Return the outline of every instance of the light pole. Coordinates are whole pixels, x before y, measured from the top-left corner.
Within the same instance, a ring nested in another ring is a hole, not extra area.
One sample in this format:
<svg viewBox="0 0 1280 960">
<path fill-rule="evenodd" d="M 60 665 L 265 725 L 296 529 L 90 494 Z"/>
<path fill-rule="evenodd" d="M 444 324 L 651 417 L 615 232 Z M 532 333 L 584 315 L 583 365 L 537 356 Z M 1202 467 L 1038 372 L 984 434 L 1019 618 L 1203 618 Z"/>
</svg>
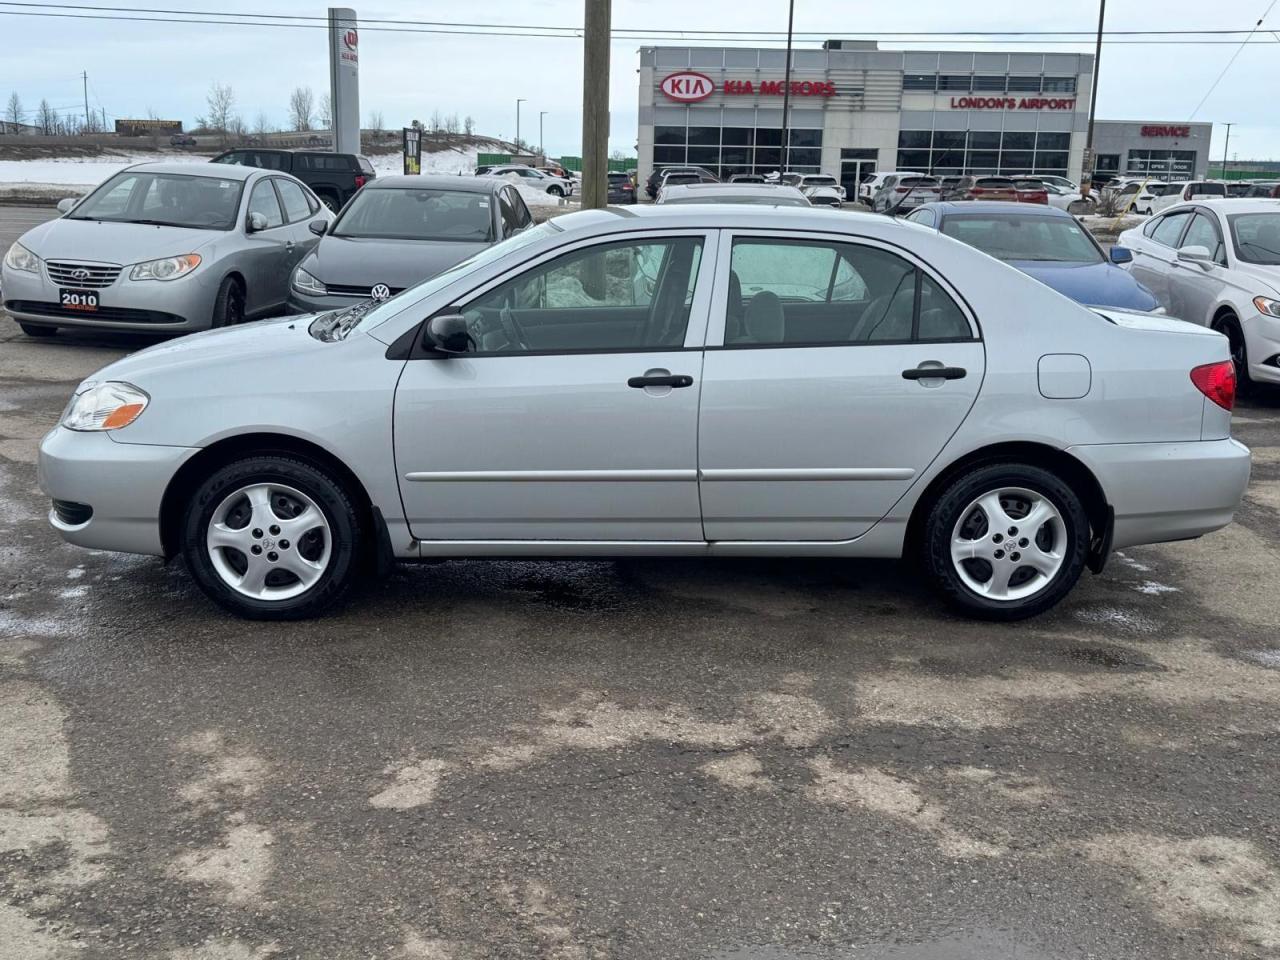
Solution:
<svg viewBox="0 0 1280 960">
<path fill-rule="evenodd" d="M 1105 13 L 1105 0 L 1100 0 L 1099 15 L 1089 112 L 1085 153 L 1087 170 L 1082 170 L 1081 183 L 1081 195 L 1087 198 L 1092 185 L 1093 169 L 1094 164 L 1093 153 L 1094 131 L 1100 68 L 1100 61 Z"/>
<path fill-rule="evenodd" d="M 789 144 L 789 127 L 788 122 L 789 100 L 792 66 L 792 41 L 794 14 L 794 0 L 790 0 L 789 9 L 786 54 L 784 80 L 784 95 L 782 111 L 782 129 L 781 162 L 780 173 L 785 172 L 788 166 Z"/>
<path fill-rule="evenodd" d="M 1226 131 L 1226 139 L 1224 145 L 1224 149 L 1222 169 L 1222 177 L 1225 181 L 1227 177 L 1228 149 L 1229 147 L 1230 131 L 1233 123 L 1225 123 Z"/>
<path fill-rule="evenodd" d="M 516 98 L 516 131 L 515 142 L 517 151 L 521 150 L 520 137 L 520 103 L 527 102 L 527 98 Z"/>
<path fill-rule="evenodd" d="M 539 111 L 539 155 L 545 164 L 545 156 L 543 134 L 543 119 L 550 111 Z"/>
</svg>

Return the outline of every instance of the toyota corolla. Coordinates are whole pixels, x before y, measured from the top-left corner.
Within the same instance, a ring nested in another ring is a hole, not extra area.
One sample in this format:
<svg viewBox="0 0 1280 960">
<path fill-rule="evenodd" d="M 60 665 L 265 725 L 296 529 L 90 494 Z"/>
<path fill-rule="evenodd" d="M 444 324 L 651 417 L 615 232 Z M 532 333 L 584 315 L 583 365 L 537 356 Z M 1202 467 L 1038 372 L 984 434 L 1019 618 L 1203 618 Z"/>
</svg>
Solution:
<svg viewBox="0 0 1280 960">
<path fill-rule="evenodd" d="M 39 481 L 53 502 L 49 521 L 66 540 L 86 547 L 183 558 L 207 596 L 245 617 L 290 618 L 313 615 L 339 599 L 368 566 L 454 557 L 745 556 L 895 557 L 919 553 L 941 591 L 971 615 L 1012 620 L 1044 611 L 1066 595 L 1086 567 L 1099 572 L 1113 547 L 1197 537 L 1230 523 L 1249 479 L 1250 452 L 1229 435 L 1235 375 L 1224 335 L 1170 318 L 1086 309 L 1001 262 L 946 236 L 881 217 L 786 208 L 683 205 L 580 212 L 528 230 L 383 303 L 205 333 L 139 352 L 104 368 L 77 388 L 61 421 L 40 444 Z"/>
</svg>

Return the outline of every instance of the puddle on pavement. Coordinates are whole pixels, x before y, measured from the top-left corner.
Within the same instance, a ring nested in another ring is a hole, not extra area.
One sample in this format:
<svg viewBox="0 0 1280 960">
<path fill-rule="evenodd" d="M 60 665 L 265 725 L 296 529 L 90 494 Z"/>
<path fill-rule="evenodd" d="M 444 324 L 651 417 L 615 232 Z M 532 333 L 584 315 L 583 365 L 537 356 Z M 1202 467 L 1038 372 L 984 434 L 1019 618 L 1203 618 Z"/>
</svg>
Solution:
<svg viewBox="0 0 1280 960">
<path fill-rule="evenodd" d="M 709 956 L 710 960 L 1057 960 L 1054 956 L 1032 947 L 1003 932 L 984 931 L 968 934 L 961 934 L 937 940 L 917 943 L 887 943 L 840 947 L 787 947 L 772 945 L 739 947 L 713 951 Z"/>
</svg>

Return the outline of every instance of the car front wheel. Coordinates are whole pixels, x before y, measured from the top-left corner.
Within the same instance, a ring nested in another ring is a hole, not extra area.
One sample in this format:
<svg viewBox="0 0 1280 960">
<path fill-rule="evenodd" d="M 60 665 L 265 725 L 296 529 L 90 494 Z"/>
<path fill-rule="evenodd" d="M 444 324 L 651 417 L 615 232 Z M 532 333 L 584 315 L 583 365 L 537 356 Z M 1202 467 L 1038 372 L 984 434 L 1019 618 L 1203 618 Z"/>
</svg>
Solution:
<svg viewBox="0 0 1280 960">
<path fill-rule="evenodd" d="M 558 197 L 564 197 L 564 191 L 558 186 L 549 186 L 547 191 L 550 195 Z"/>
<path fill-rule="evenodd" d="M 1254 383 L 1250 374 L 1246 341 L 1241 327 L 1237 319 L 1231 315 L 1227 315 L 1213 324 L 1213 328 L 1224 334 L 1228 339 L 1230 352 L 1236 376 L 1238 394 L 1244 398 L 1254 394 Z"/>
<path fill-rule="evenodd" d="M 1085 566 L 1089 541 L 1089 524 L 1084 505 L 1071 487 L 1047 470 L 1032 465 L 1010 463 L 979 466 L 955 479 L 942 493 L 928 518 L 925 534 L 926 564 L 945 595 L 967 613 L 985 619 L 1011 621 L 1034 616 L 1054 606 L 1071 590 Z"/>
<path fill-rule="evenodd" d="M 189 501 L 183 528 L 183 553 L 188 566 L 203 591 L 218 604 L 246 618 L 269 620 L 303 619 L 316 615 L 339 600 L 357 578 L 361 528 L 359 513 L 343 485 L 314 465 L 285 456 L 255 456 L 228 464 L 214 472 Z"/>
<path fill-rule="evenodd" d="M 214 305 L 211 326 L 217 328 L 236 325 L 244 320 L 245 296 L 244 289 L 235 277 L 227 277 L 221 283 Z"/>
</svg>

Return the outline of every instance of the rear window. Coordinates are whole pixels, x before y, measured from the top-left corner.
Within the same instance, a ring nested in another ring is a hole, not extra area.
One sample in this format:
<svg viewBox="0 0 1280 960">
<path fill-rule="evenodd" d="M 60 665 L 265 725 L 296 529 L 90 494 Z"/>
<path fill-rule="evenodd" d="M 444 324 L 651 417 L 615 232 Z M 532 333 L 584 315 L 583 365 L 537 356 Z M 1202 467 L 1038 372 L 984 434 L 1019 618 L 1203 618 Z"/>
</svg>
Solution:
<svg viewBox="0 0 1280 960">
<path fill-rule="evenodd" d="M 1226 196 L 1226 188 L 1225 184 L 1213 182 L 1196 182 L 1190 184 L 1191 192 L 1194 194 L 1218 196 Z"/>
<path fill-rule="evenodd" d="M 900 185 L 910 187 L 931 187 L 937 185 L 937 181 L 929 177 L 906 177 L 901 180 Z"/>
<path fill-rule="evenodd" d="M 375 172 L 371 162 L 365 157 L 359 155 L 356 159 L 360 169 L 365 175 L 372 176 Z"/>
<path fill-rule="evenodd" d="M 1014 187 L 1014 181 L 1007 178 L 991 177 L 980 177 L 975 182 L 975 186 L 987 188 L 999 188 L 1010 189 Z"/>
<path fill-rule="evenodd" d="M 1019 189 L 1024 190 L 1042 190 L 1046 187 L 1042 181 L 1034 179 L 1023 179 L 1014 181 L 1015 186 Z"/>
</svg>

